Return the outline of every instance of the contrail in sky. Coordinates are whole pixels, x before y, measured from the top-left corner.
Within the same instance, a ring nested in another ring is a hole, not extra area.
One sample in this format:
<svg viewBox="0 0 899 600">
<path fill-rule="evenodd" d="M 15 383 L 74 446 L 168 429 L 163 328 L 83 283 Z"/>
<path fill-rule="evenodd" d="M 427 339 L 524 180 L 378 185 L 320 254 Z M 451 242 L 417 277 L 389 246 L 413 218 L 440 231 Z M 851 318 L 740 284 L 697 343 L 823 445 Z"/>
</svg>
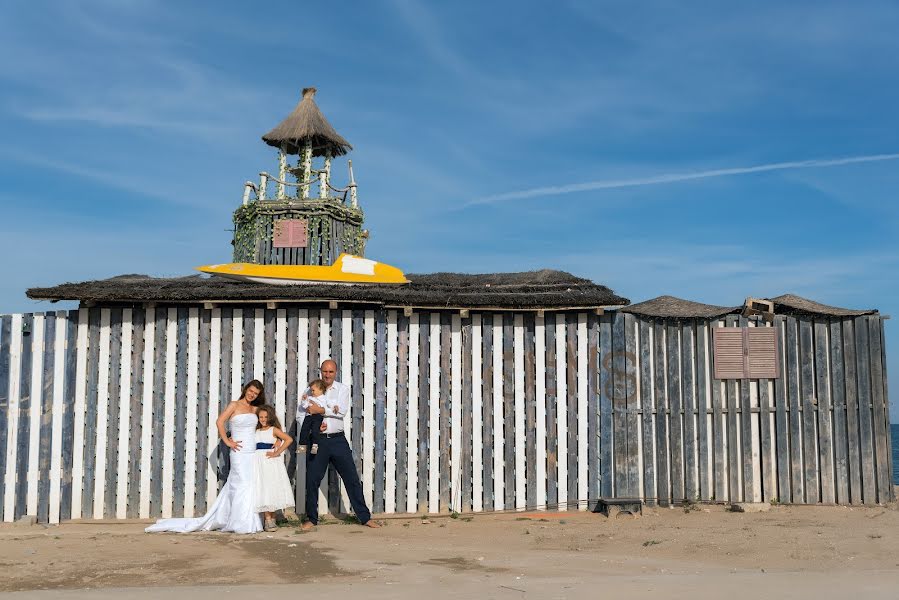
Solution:
<svg viewBox="0 0 899 600">
<path fill-rule="evenodd" d="M 694 172 L 665 174 L 639 178 L 612 180 L 605 180 L 535 188 L 502 193 L 484 197 L 469 202 L 467 206 L 496 203 L 506 201 L 595 190 L 614 189 L 662 184 L 718 177 L 782 170 L 814 168 L 893 160 L 899 159 L 899 153 L 894 153 L 816 160 L 808 160 L 774 163 L 745 167 L 736 167 Z"/>
</svg>

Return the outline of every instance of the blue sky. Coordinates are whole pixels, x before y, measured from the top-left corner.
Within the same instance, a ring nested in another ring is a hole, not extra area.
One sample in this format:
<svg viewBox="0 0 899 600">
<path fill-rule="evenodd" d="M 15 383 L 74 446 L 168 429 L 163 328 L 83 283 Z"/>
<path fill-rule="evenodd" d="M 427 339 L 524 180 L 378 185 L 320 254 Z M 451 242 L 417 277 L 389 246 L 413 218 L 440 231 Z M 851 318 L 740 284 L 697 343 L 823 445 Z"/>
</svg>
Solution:
<svg viewBox="0 0 899 600">
<path fill-rule="evenodd" d="M 131 273 L 186 275 L 194 266 L 230 260 L 230 219 L 246 180 L 276 169 L 275 153 L 259 138 L 291 110 L 304 86 L 318 86 L 317 102 L 337 130 L 350 140 L 361 201 L 372 233 L 367 255 L 414 272 L 563 269 L 608 285 L 634 302 L 667 293 L 718 305 L 791 292 L 839 306 L 878 308 L 899 318 L 896 191 L 899 187 L 899 5 L 891 2 L 766 2 L 738 5 L 716 2 L 418 2 L 409 0 L 301 5 L 294 3 L 104 1 L 52 2 L 5 2 L 0 21 L 0 201 L 3 207 L 0 246 L 6 259 L 0 284 L 0 306 L 4 312 L 50 309 L 24 298 L 24 288 Z M 892 320 L 887 325 L 891 373 L 899 373 L 899 338 Z M 345 164 L 336 161 L 335 184 L 345 184 Z"/>
</svg>

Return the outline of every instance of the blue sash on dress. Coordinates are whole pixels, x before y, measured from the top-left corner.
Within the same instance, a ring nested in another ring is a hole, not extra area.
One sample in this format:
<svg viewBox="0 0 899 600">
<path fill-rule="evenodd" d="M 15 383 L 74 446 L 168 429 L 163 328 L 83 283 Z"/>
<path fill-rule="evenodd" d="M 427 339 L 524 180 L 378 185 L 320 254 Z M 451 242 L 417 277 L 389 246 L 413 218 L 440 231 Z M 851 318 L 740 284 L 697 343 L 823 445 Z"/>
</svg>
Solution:
<svg viewBox="0 0 899 600">
<path fill-rule="evenodd" d="M 268 449 L 272 449 L 275 445 L 272 443 L 258 442 L 256 444 L 256 449 L 259 450 Z"/>
</svg>

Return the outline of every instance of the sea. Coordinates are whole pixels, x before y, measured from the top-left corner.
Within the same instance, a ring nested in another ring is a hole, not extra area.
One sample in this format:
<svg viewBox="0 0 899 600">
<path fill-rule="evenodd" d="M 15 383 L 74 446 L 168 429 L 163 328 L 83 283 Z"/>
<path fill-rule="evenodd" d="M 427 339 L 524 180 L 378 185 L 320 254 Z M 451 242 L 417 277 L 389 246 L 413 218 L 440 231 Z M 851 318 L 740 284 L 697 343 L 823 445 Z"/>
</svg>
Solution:
<svg viewBox="0 0 899 600">
<path fill-rule="evenodd" d="M 893 467 L 893 479 L 894 485 L 899 485 L 899 424 L 891 424 L 892 461 Z"/>
</svg>

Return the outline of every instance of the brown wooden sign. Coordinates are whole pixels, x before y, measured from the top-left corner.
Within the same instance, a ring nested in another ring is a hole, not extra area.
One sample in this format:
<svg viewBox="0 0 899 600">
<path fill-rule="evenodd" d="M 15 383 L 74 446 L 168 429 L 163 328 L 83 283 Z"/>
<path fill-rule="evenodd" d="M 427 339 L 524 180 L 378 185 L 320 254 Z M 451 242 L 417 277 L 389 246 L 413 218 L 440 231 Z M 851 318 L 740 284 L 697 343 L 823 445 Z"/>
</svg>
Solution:
<svg viewBox="0 0 899 600">
<path fill-rule="evenodd" d="M 307 246 L 307 221 L 303 219 L 282 219 L 274 222 L 273 229 L 273 248 L 294 248 Z"/>
</svg>

